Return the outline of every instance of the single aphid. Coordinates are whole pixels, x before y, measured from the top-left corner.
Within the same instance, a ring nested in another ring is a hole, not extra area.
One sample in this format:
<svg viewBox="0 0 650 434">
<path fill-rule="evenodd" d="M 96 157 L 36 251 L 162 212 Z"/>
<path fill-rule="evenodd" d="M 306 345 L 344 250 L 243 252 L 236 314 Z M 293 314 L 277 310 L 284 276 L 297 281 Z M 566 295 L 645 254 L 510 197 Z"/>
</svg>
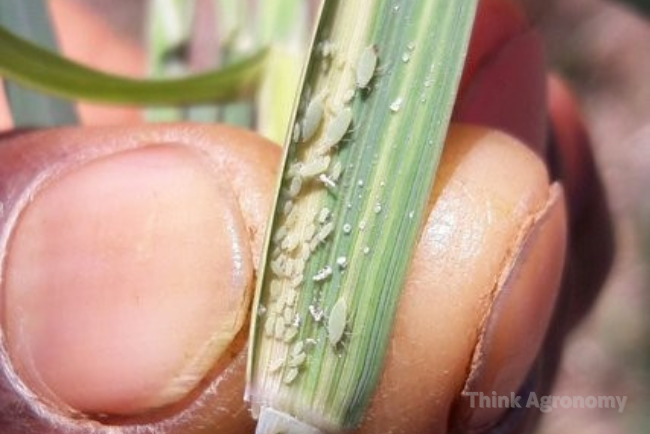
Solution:
<svg viewBox="0 0 650 434">
<path fill-rule="evenodd" d="M 292 277 L 290 281 L 290 285 L 295 288 L 298 288 L 302 283 L 304 279 L 303 270 L 304 272 L 304 264 L 301 272 L 296 274 Z"/>
<path fill-rule="evenodd" d="M 352 122 L 352 110 L 347 107 L 339 111 L 329 125 L 326 132 L 326 136 L 324 140 L 324 148 L 322 149 L 322 153 L 328 152 L 333 147 L 339 143 L 347 133 Z"/>
<path fill-rule="evenodd" d="M 302 123 L 302 142 L 308 142 L 314 135 L 318 129 L 322 121 L 324 112 L 323 103 L 321 97 L 316 97 L 310 101 L 305 112 Z"/>
<path fill-rule="evenodd" d="M 276 317 L 274 327 L 274 337 L 279 340 L 283 339 L 285 330 L 285 323 L 283 318 L 281 317 Z"/>
<path fill-rule="evenodd" d="M 292 211 L 293 207 L 293 203 L 291 200 L 287 200 L 289 201 L 286 201 L 283 207 L 283 214 L 286 216 Z"/>
<path fill-rule="evenodd" d="M 325 241 L 332 232 L 333 232 L 334 228 L 334 223 L 332 222 L 328 222 L 322 227 L 317 236 L 319 241 L 321 242 Z"/>
<path fill-rule="evenodd" d="M 343 96 L 343 102 L 344 104 L 348 104 L 354 99 L 356 91 L 356 89 L 352 88 L 346 91 Z"/>
<path fill-rule="evenodd" d="M 294 326 L 288 327 L 285 331 L 283 339 L 285 343 L 289 343 L 293 341 L 298 334 L 298 328 Z"/>
<path fill-rule="evenodd" d="M 302 188 L 302 178 L 299 176 L 295 176 L 297 177 L 292 178 L 289 189 L 289 197 L 291 198 L 295 198 L 300 192 Z"/>
<path fill-rule="evenodd" d="M 294 250 L 298 245 L 300 241 L 299 237 L 295 234 L 293 233 L 289 233 L 284 239 L 282 242 L 282 247 L 285 251 L 290 252 Z"/>
<path fill-rule="evenodd" d="M 320 241 L 317 235 L 309 242 L 309 247 L 311 252 L 315 252 L 319 246 L 320 245 Z"/>
<path fill-rule="evenodd" d="M 299 367 L 305 363 L 306 359 L 306 353 L 302 352 L 292 357 L 289 362 L 289 366 L 294 367 Z"/>
<path fill-rule="evenodd" d="M 303 234 L 306 239 L 312 239 L 316 232 L 316 226 L 314 223 L 310 223 L 306 226 L 305 230 L 304 234 Z"/>
<path fill-rule="evenodd" d="M 331 214 L 331 212 L 329 208 L 325 207 L 321 209 L 318 216 L 318 221 L 322 224 L 326 223 Z"/>
<path fill-rule="evenodd" d="M 334 182 L 338 181 L 341 175 L 343 170 L 342 165 L 340 161 L 337 161 L 334 165 L 331 170 L 330 177 L 333 182 Z"/>
<path fill-rule="evenodd" d="M 328 338 L 329 341 L 332 346 L 336 346 L 342 339 L 347 323 L 347 305 L 344 298 L 339 298 L 331 310 L 329 316 L 327 324 Z"/>
<path fill-rule="evenodd" d="M 282 291 L 272 307 L 272 311 L 277 315 L 279 315 L 282 311 L 283 310 L 286 303 L 286 291 Z"/>
<path fill-rule="evenodd" d="M 293 312 L 291 308 L 287 307 L 286 307 L 283 312 L 283 318 L 286 326 L 288 326 L 292 324 L 293 318 Z"/>
<path fill-rule="evenodd" d="M 300 170 L 300 175 L 305 178 L 309 178 L 324 173 L 329 167 L 331 161 L 331 157 L 327 156 L 322 156 L 324 157 L 317 158 L 305 164 Z"/>
<path fill-rule="evenodd" d="M 292 138 L 293 142 L 297 143 L 300 141 L 301 135 L 301 130 L 299 122 L 298 124 L 297 122 L 294 126 Z"/>
<path fill-rule="evenodd" d="M 285 224 L 287 228 L 287 230 L 292 230 L 295 226 L 298 220 L 300 212 L 297 212 L 297 207 L 294 207 L 287 217 L 286 216 Z"/>
<path fill-rule="evenodd" d="M 272 337 L 274 334 L 276 317 L 274 316 L 269 316 L 266 321 L 264 326 L 264 330 L 266 337 Z"/>
<path fill-rule="evenodd" d="M 296 290 L 294 289 L 288 289 L 286 292 L 285 301 L 287 306 L 294 306 L 295 303 L 297 299 L 298 294 Z"/>
<path fill-rule="evenodd" d="M 302 341 L 298 341 L 293 347 L 291 351 L 292 356 L 295 356 L 300 354 L 304 352 L 304 342 Z"/>
<path fill-rule="evenodd" d="M 377 67 L 378 59 L 378 51 L 376 45 L 370 45 L 362 51 L 357 63 L 356 72 L 356 84 L 358 88 L 365 89 L 373 78 Z"/>
<path fill-rule="evenodd" d="M 279 277 L 283 276 L 285 262 L 286 260 L 284 256 L 279 256 L 279 257 L 271 261 L 271 269 L 274 274 Z"/>
<path fill-rule="evenodd" d="M 294 177 L 299 173 L 300 169 L 303 165 L 303 163 L 301 162 L 295 162 L 290 165 L 287 171 L 287 179 L 290 179 Z"/>
<path fill-rule="evenodd" d="M 273 241 L 277 244 L 281 242 L 286 236 L 288 232 L 285 226 L 280 226 L 276 231 L 273 237 Z"/>
<path fill-rule="evenodd" d="M 285 363 L 285 359 L 283 358 L 278 358 L 270 363 L 268 368 L 268 372 L 273 373 L 277 372 L 283 367 Z"/>
<path fill-rule="evenodd" d="M 276 300 L 281 296 L 282 292 L 282 286 L 280 282 L 276 280 L 272 280 L 272 281 L 270 285 L 270 294 L 271 300 Z"/>
<path fill-rule="evenodd" d="M 292 383 L 297 377 L 299 373 L 299 372 L 297 368 L 293 367 L 288 370 L 287 373 L 284 378 L 283 381 L 287 385 Z"/>
</svg>

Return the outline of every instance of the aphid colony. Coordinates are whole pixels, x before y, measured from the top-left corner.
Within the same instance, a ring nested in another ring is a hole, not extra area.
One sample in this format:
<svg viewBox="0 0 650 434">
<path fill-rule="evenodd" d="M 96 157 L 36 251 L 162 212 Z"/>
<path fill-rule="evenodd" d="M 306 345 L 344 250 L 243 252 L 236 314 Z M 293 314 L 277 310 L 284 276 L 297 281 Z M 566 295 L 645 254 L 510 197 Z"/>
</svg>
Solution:
<svg viewBox="0 0 650 434">
<path fill-rule="evenodd" d="M 333 348 L 340 345 L 348 325 L 348 305 L 342 296 L 327 310 L 319 306 L 321 297 L 316 297 L 308 307 L 308 318 L 302 318 L 297 312 L 298 295 L 307 278 L 317 285 L 321 285 L 330 279 L 335 272 L 343 272 L 348 264 L 348 257 L 339 256 L 334 265 L 326 265 L 310 276 L 305 276 L 306 266 L 312 254 L 330 239 L 335 228 L 332 211 L 325 207 L 306 216 L 308 207 L 300 206 L 307 194 L 300 195 L 306 188 L 316 192 L 319 187 L 331 192 L 336 189 L 343 172 L 343 164 L 336 159 L 336 153 L 349 131 L 353 122 L 353 113 L 349 105 L 354 99 L 358 89 L 367 89 L 377 69 L 377 50 L 374 45 L 363 49 L 355 69 L 355 89 L 348 89 L 342 97 L 343 107 L 332 111 L 325 92 L 312 97 L 295 123 L 292 137 L 295 161 L 288 166 L 281 198 L 284 202 L 281 208 L 282 214 L 273 234 L 270 268 L 273 275 L 268 288 L 267 308 L 259 311 L 263 319 L 264 336 L 277 344 L 290 346 L 288 350 L 273 352 L 282 355 L 271 359 L 267 372 L 281 375 L 283 384 L 290 384 L 298 378 L 301 366 L 307 362 L 307 348 L 317 342 L 313 337 L 297 341 L 302 323 L 307 320 L 326 328 L 328 341 Z M 337 47 L 326 43 L 321 43 L 320 49 L 323 57 L 332 57 Z M 344 224 L 343 234 L 349 234 L 351 230 L 350 224 Z"/>
</svg>

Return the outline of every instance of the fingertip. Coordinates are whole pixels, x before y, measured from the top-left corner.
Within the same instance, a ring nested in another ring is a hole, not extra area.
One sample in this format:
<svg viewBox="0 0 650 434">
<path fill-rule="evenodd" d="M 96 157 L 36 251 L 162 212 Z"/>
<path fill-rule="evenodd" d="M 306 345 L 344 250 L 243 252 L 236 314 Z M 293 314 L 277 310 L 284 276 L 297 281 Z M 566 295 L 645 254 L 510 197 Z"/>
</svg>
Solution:
<svg viewBox="0 0 650 434">
<path fill-rule="evenodd" d="M 492 305 L 496 281 L 501 274 L 515 242 L 526 222 L 545 205 L 548 195 L 548 176 L 542 160 L 515 139 L 498 132 L 476 127 L 453 126 L 449 134 L 432 199 L 432 208 L 413 261 L 400 305 L 383 377 L 366 421 L 360 432 L 366 433 L 403 432 L 432 433 L 447 432 L 450 413 L 457 396 L 464 385 L 483 320 Z"/>
<path fill-rule="evenodd" d="M 560 184 L 552 184 L 546 204 L 524 225 L 507 263 L 499 277 L 494 300 L 483 324 L 481 335 L 472 358 L 471 369 L 454 411 L 454 425 L 464 432 L 485 432 L 496 425 L 512 405 L 518 402 L 514 398 L 529 374 L 544 341 L 559 291 L 563 273 L 567 244 L 567 216 L 563 192 Z M 527 400 L 526 395 L 518 399 Z M 483 402 L 487 397 L 489 404 Z"/>
<path fill-rule="evenodd" d="M 175 146 L 150 146 L 89 162 L 41 186 L 21 213 L 8 241 L 3 283 L 5 310 L 3 322 L 8 349 L 15 368 L 30 388 L 42 398 L 86 414 L 136 414 L 175 403 L 192 391 L 228 346 L 243 323 L 250 293 L 252 270 L 248 239 L 233 197 L 217 173 L 191 151 Z"/>
<path fill-rule="evenodd" d="M 171 434 L 202 432 L 205 426 L 231 433 L 251 432 L 253 423 L 243 401 L 245 361 L 245 333 L 229 327 L 230 340 L 219 333 L 219 323 L 242 324 L 248 314 L 249 280 L 260 251 L 280 154 L 278 147 L 249 132 L 228 127 L 178 124 L 119 128 L 72 128 L 28 132 L 3 138 L 0 155 L 5 163 L 0 167 L 1 239 L 10 241 L 9 270 L 3 268 L 3 333 L 12 341 L 0 348 L 0 360 L 13 362 L 0 364 L 0 389 L 7 391 L 0 403 L 0 420 L 8 433 L 19 433 L 27 423 L 38 432 L 112 433 L 118 425 L 124 433 L 149 430 Z M 21 414 L 3 418 L 14 402 L 22 407 Z M 51 380 L 39 389 L 40 376 Z M 240 241 L 229 246 L 223 243 L 233 237 Z M 235 319 L 228 312 L 244 312 Z M 119 414 L 87 414 L 109 411 Z"/>
</svg>

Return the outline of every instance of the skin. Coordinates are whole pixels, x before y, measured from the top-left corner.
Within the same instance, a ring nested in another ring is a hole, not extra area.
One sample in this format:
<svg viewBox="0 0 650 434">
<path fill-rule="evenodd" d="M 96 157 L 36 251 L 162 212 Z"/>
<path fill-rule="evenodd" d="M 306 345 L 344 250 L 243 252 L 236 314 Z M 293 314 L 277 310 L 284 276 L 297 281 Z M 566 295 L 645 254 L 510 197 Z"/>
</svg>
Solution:
<svg viewBox="0 0 650 434">
<path fill-rule="evenodd" d="M 6 342 L 0 386 L 0 425 L 8 432 L 88 433 L 108 430 L 94 418 L 70 418 L 70 411 L 114 414 L 124 433 L 147 429 L 168 433 L 200 433 L 206 425 L 217 432 L 251 433 L 254 425 L 243 403 L 245 320 L 280 156 L 278 147 L 252 134 L 221 126 L 174 125 L 54 130 L 5 136 L 0 151 L 0 183 L 3 305 L 1 316 Z M 591 222 L 591 235 L 602 236 L 607 225 L 600 193 L 575 187 L 591 184 L 595 177 L 586 140 L 579 140 L 582 125 L 575 109 L 563 117 L 573 100 L 559 86 L 548 86 L 541 68 L 520 72 L 518 64 L 542 65 L 540 40 L 529 31 L 522 14 L 506 1 L 483 1 L 454 119 L 483 126 L 455 125 L 450 132 L 429 214 L 403 296 L 383 376 L 361 432 L 446 432 L 453 426 L 483 433 L 505 416 L 499 412 L 473 411 L 467 404 L 468 392 L 489 390 L 516 391 L 541 357 L 554 357 L 567 329 L 553 327 L 564 256 L 578 261 L 590 250 L 572 238 L 567 251 L 568 222 Z M 550 92 L 551 117 L 558 132 L 554 150 L 561 169 L 549 174 L 541 157 L 547 154 L 545 130 L 547 88 Z M 576 276 L 571 289 L 561 288 L 560 301 L 589 284 L 592 300 L 600 281 Z M 569 216 L 561 187 L 552 184 L 552 175 L 568 180 Z M 492 92 L 499 80 L 508 80 L 516 90 L 502 95 Z M 24 402 L 20 414 L 2 403 Z M 593 223 L 584 209 L 601 209 Z M 554 341 L 544 340 L 549 323 Z M 517 117 L 524 107 L 528 112 L 525 121 Z M 93 255 L 105 251 L 99 262 Z"/>
</svg>

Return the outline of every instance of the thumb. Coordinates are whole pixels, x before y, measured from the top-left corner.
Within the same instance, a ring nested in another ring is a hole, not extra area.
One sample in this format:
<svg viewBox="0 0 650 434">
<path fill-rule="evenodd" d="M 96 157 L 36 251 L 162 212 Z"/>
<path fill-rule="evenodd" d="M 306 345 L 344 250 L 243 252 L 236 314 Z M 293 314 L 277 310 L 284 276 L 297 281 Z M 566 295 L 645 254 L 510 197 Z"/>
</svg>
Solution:
<svg viewBox="0 0 650 434">
<path fill-rule="evenodd" d="M 28 390 L 39 398 L 27 401 L 36 415 L 44 406 L 66 416 L 75 413 L 132 417 L 154 410 L 160 412 L 173 407 L 174 413 L 206 392 L 201 387 L 202 381 L 232 362 L 233 347 L 243 347 L 243 339 L 238 339 L 248 309 L 253 279 L 253 255 L 259 252 L 262 234 L 250 230 L 263 227 L 278 149 L 255 136 L 223 127 L 193 128 L 170 126 L 115 129 L 56 130 L 18 135 L 1 148 L 0 199 L 4 206 L 1 216 L 3 323 L 5 375 L 0 377 L 0 389 L 18 395 Z M 234 395 L 223 391 L 236 380 L 230 379 L 218 384 L 220 398 Z M 245 171 L 257 169 L 255 176 Z"/>
</svg>

